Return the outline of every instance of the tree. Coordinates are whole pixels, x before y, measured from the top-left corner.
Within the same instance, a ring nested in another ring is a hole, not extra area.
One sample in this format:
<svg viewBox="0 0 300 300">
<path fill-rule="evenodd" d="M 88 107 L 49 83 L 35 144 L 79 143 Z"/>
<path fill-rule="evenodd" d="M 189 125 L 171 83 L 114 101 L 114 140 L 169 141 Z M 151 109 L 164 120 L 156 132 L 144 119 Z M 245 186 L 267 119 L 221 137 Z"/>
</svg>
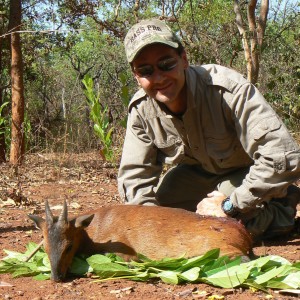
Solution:
<svg viewBox="0 0 300 300">
<path fill-rule="evenodd" d="M 247 7 L 247 14 L 249 31 L 246 31 L 242 15 L 240 8 L 240 1 L 236 0 L 234 2 L 234 11 L 236 15 L 236 23 L 241 36 L 246 60 L 247 64 L 247 76 L 248 80 L 254 84 L 256 84 L 258 80 L 259 70 L 259 57 L 261 50 L 265 32 L 268 12 L 269 8 L 269 0 L 262 0 L 261 2 L 259 15 L 257 18 L 255 14 L 257 4 L 257 0 L 250 0 Z"/>
<path fill-rule="evenodd" d="M 22 162 L 25 150 L 24 133 L 24 94 L 23 71 L 23 65 L 21 45 L 20 36 L 18 32 L 16 32 L 20 29 L 21 23 L 21 0 L 10 0 L 9 29 L 11 32 L 11 82 L 12 91 L 11 89 L 12 101 L 12 118 L 11 139 L 10 162 L 14 165 L 21 164 Z"/>
</svg>

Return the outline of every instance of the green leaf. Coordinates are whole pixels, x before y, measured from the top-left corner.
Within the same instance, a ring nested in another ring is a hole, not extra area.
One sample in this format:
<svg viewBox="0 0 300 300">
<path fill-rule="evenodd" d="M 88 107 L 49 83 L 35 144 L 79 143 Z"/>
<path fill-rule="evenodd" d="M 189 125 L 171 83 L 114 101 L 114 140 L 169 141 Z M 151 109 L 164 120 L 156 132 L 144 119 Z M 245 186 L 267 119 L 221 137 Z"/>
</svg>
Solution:
<svg viewBox="0 0 300 300">
<path fill-rule="evenodd" d="M 228 256 L 222 256 L 215 259 L 214 259 L 204 265 L 202 269 L 202 272 L 208 272 L 212 270 L 217 269 L 221 267 L 222 267 L 230 262 L 230 260 Z"/>
<path fill-rule="evenodd" d="M 170 284 L 178 284 L 178 273 L 173 271 L 163 271 L 159 273 L 158 272 L 157 276 L 160 277 L 163 282 Z"/>
<path fill-rule="evenodd" d="M 300 261 L 296 262 L 292 265 L 292 266 L 299 269 L 300 271 Z"/>
<path fill-rule="evenodd" d="M 29 242 L 26 246 L 26 250 L 27 249 L 25 253 L 25 254 L 29 254 L 33 252 L 37 247 L 38 246 L 37 244 L 33 242 Z"/>
<path fill-rule="evenodd" d="M 27 257 L 28 256 L 23 253 L 20 253 L 15 251 L 5 250 L 6 249 L 2 250 L 8 255 L 5 257 L 4 258 L 5 260 L 9 258 L 17 259 L 17 260 L 21 261 L 25 261 Z"/>
<path fill-rule="evenodd" d="M 150 279 L 151 278 L 158 278 L 157 274 L 156 273 L 154 274 L 149 273 L 146 271 L 144 272 L 132 275 L 128 275 L 122 276 L 119 277 L 115 276 L 111 278 L 109 277 L 93 281 L 96 282 L 101 282 L 113 279 L 128 279 L 136 281 L 146 281 Z"/>
<path fill-rule="evenodd" d="M 219 257 L 220 249 L 214 249 L 209 251 L 203 255 L 195 257 L 188 259 L 186 259 L 184 263 L 179 267 L 177 271 L 181 271 L 181 272 L 197 266 L 202 266 L 210 262 Z"/>
<path fill-rule="evenodd" d="M 144 262 L 142 263 L 148 262 L 152 262 L 152 260 L 146 256 L 140 253 L 137 253 L 137 256 L 138 260 Z"/>
<path fill-rule="evenodd" d="M 104 255 L 98 254 L 94 255 L 93 255 L 87 258 L 86 260 L 90 266 L 94 269 L 95 268 L 100 264 L 111 263 L 111 259 L 108 257 Z"/>
<path fill-rule="evenodd" d="M 125 262 L 125 260 L 121 257 L 113 253 L 108 253 L 104 255 L 112 261 L 110 262 Z"/>
<path fill-rule="evenodd" d="M 50 271 L 51 269 L 51 267 L 50 262 L 48 256 L 49 255 L 45 255 L 43 258 L 42 262 L 44 266 L 48 268 Z"/>
<path fill-rule="evenodd" d="M 241 258 L 239 257 L 236 258 L 231 261 L 230 260 L 227 256 L 223 256 L 225 257 L 221 257 L 217 260 L 211 265 L 209 264 L 204 266 L 202 272 L 206 274 L 206 276 L 210 276 L 219 272 L 225 270 L 234 266 L 238 266 L 241 265 Z"/>
<path fill-rule="evenodd" d="M 111 260 L 108 256 L 97 254 L 99 255 L 94 255 L 88 258 L 87 257 L 87 262 L 92 268 L 94 273 L 102 278 L 121 276 L 128 275 L 133 275 L 134 271 L 129 270 L 127 266 L 119 265 L 121 264 L 111 262 Z"/>
<path fill-rule="evenodd" d="M 49 274 L 39 274 L 33 277 L 33 279 L 40 281 L 47 280 L 49 280 L 51 276 L 50 272 Z"/>
<path fill-rule="evenodd" d="M 4 102 L 0 107 L 0 118 L 3 118 L 1 117 L 2 111 L 3 110 L 5 106 L 9 104 L 9 102 Z"/>
<path fill-rule="evenodd" d="M 47 266 L 38 266 L 36 270 L 44 273 L 45 272 L 49 272 L 50 273 L 51 272 L 51 268 Z"/>
<path fill-rule="evenodd" d="M 263 266 L 264 266 L 271 260 L 270 256 L 265 256 L 267 257 L 261 257 L 259 258 L 243 264 L 249 269 L 251 269 L 256 268 L 260 270 Z"/>
<path fill-rule="evenodd" d="M 76 275 L 83 275 L 87 273 L 92 271 L 92 266 L 91 268 L 87 261 L 87 260 L 80 257 L 75 256 L 73 259 L 72 263 L 69 269 L 69 272 Z"/>
<path fill-rule="evenodd" d="M 101 264 L 98 264 L 93 266 L 93 272 L 98 276 L 101 278 L 117 277 L 129 275 L 137 275 L 137 273 L 135 273 L 135 270 L 131 270 L 126 266 L 121 265 L 117 263 L 105 263 Z"/>
<path fill-rule="evenodd" d="M 252 279 L 247 279 L 241 286 L 250 288 L 248 287 L 250 287 L 254 289 L 264 291 L 265 293 L 269 293 L 268 292 L 267 288 L 254 282 Z"/>
<path fill-rule="evenodd" d="M 155 268 L 161 270 L 167 269 L 172 270 L 177 270 L 187 259 L 183 257 L 175 258 L 164 258 L 160 260 L 152 260 L 148 258 L 142 259 L 143 256 L 139 254 L 138 255 L 139 259 L 145 261 L 143 262 L 131 262 L 130 264 L 134 266 L 137 266 L 141 268 Z"/>
<path fill-rule="evenodd" d="M 295 269 L 290 265 L 283 265 L 279 267 L 275 267 L 271 269 L 265 273 L 256 277 L 255 281 L 257 284 L 261 284 L 265 283 L 274 278 L 278 276 L 282 276 L 287 274 L 287 272 L 292 271 L 290 270 Z"/>
<path fill-rule="evenodd" d="M 115 127 L 111 127 L 106 134 L 105 139 L 106 143 L 110 143 L 111 141 L 111 136 L 113 132 L 114 128 Z"/>
<path fill-rule="evenodd" d="M 268 263 L 267 264 L 267 268 L 270 264 L 270 266 L 274 266 L 274 265 L 278 266 L 283 265 L 292 265 L 288 260 L 280 256 L 274 255 L 269 255 L 271 256 L 267 256 L 270 258 Z"/>
<path fill-rule="evenodd" d="M 200 270 L 200 268 L 198 267 L 194 267 L 178 275 L 179 277 L 180 278 L 186 281 L 192 282 L 197 280 L 199 276 Z"/>
<path fill-rule="evenodd" d="M 300 288 L 300 271 L 298 272 L 293 273 L 286 275 L 288 276 L 273 279 L 267 282 L 266 286 L 269 288 L 278 289 L 296 289 Z"/>
<path fill-rule="evenodd" d="M 12 274 L 12 275 L 14 278 L 23 277 L 28 277 L 33 276 L 38 274 L 40 273 L 36 270 L 33 270 L 25 266 L 21 266 L 15 270 Z"/>
<path fill-rule="evenodd" d="M 9 273 L 13 272 L 14 269 L 15 271 L 15 265 L 14 263 L 10 263 L 7 259 L 7 261 L 1 261 L 0 264 L 0 274 Z"/>
<path fill-rule="evenodd" d="M 205 280 L 204 281 L 212 284 L 218 286 L 225 288 L 233 288 L 238 286 L 245 282 L 245 281 L 248 277 L 250 273 L 250 272 L 245 266 L 241 265 L 239 266 L 234 266 L 216 273 L 210 276 L 201 279 Z"/>
</svg>

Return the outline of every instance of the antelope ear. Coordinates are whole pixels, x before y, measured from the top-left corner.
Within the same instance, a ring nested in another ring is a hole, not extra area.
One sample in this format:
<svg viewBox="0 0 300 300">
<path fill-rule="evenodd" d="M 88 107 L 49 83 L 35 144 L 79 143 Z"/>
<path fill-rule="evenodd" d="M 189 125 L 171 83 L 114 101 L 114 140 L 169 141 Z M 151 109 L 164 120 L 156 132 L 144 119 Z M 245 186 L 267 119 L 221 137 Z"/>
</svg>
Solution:
<svg viewBox="0 0 300 300">
<path fill-rule="evenodd" d="M 45 221 L 42 217 L 35 215 L 33 215 L 29 214 L 28 216 L 35 224 L 36 228 L 41 230 L 43 225 L 45 222 Z"/>
<path fill-rule="evenodd" d="M 80 216 L 73 220 L 74 222 L 75 220 L 75 226 L 76 228 L 83 227 L 84 227 L 84 228 L 89 226 L 94 217 L 94 214 L 90 214 L 92 215 L 86 215 Z"/>
</svg>

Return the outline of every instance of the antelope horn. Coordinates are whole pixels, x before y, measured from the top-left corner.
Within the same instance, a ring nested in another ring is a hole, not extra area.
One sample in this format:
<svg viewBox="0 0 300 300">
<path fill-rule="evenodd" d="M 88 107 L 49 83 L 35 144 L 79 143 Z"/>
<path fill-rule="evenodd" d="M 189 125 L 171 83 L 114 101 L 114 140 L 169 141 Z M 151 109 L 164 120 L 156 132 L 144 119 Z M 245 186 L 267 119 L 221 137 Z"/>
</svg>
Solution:
<svg viewBox="0 0 300 300">
<path fill-rule="evenodd" d="M 46 223 L 49 224 L 53 224 L 53 215 L 50 209 L 50 207 L 47 199 L 45 202 L 45 207 L 46 219 Z"/>
<path fill-rule="evenodd" d="M 68 219 L 68 215 L 67 206 L 66 199 L 63 204 L 63 208 L 60 215 L 58 219 L 58 222 L 62 222 L 67 223 Z"/>
</svg>

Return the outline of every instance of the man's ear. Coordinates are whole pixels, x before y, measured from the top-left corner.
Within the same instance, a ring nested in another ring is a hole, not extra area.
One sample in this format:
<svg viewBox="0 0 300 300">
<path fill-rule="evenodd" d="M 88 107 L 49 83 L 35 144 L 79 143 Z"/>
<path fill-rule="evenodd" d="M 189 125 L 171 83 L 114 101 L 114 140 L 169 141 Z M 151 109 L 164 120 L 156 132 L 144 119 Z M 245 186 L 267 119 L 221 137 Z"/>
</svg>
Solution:
<svg viewBox="0 0 300 300">
<path fill-rule="evenodd" d="M 137 82 L 138 86 L 142 87 L 141 86 L 141 85 L 139 81 L 139 77 L 135 74 L 134 73 L 134 77 Z"/>
</svg>

